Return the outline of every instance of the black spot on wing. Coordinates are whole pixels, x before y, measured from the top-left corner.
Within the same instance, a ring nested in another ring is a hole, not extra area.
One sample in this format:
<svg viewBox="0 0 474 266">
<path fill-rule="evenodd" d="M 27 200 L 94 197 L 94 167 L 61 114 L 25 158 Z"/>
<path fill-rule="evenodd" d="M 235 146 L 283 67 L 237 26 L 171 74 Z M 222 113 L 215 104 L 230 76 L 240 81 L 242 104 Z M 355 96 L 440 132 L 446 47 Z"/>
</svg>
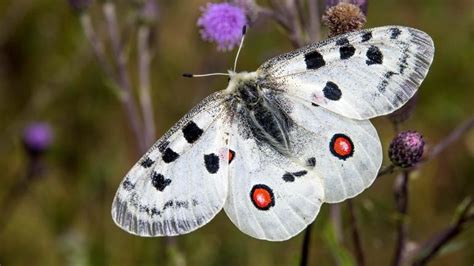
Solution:
<svg viewBox="0 0 474 266">
<path fill-rule="evenodd" d="M 193 143 L 202 135 L 203 131 L 203 130 L 196 125 L 193 121 L 189 121 L 183 128 L 182 131 L 184 136 L 188 143 Z"/>
<path fill-rule="evenodd" d="M 392 39 L 397 39 L 400 34 L 401 34 L 401 30 L 397 28 L 392 28 L 390 29 L 391 35 L 390 39 L 391 38 Z"/>
<path fill-rule="evenodd" d="M 337 84 L 333 83 L 335 82 L 328 81 L 323 89 L 324 96 L 328 99 L 331 100 L 335 101 L 340 99 L 342 95 L 342 93 Z"/>
<path fill-rule="evenodd" d="M 174 203 L 172 200 L 168 200 L 170 201 L 165 202 L 165 204 L 164 204 L 162 209 L 163 211 L 169 208 L 173 207 Z"/>
<path fill-rule="evenodd" d="M 310 157 L 312 158 L 308 158 L 306 164 L 307 166 L 314 167 L 316 164 L 316 158 L 314 157 Z"/>
<path fill-rule="evenodd" d="M 285 173 L 282 178 L 285 182 L 294 182 L 295 180 L 295 176 L 290 173 Z"/>
<path fill-rule="evenodd" d="M 154 164 L 154 161 L 152 160 L 148 157 L 146 158 L 145 159 L 141 161 L 140 165 L 145 168 L 148 168 Z"/>
<path fill-rule="evenodd" d="M 362 34 L 362 42 L 366 42 L 370 40 L 371 38 L 372 40 L 372 32 L 366 32 Z"/>
<path fill-rule="evenodd" d="M 157 190 L 162 191 L 168 186 L 170 185 L 171 181 L 171 180 L 166 178 L 161 174 L 154 172 L 152 174 L 152 179 L 151 177 L 152 184 Z"/>
<path fill-rule="evenodd" d="M 322 55 L 317 51 L 312 51 L 312 52 L 305 54 L 305 61 L 307 69 L 317 69 L 325 65 L 325 62 Z"/>
<path fill-rule="evenodd" d="M 205 166 L 206 168 L 209 173 L 214 174 L 218 172 L 219 168 L 219 157 L 215 154 L 214 153 L 210 154 L 204 155 L 204 160 Z"/>
<path fill-rule="evenodd" d="M 383 80 L 380 84 L 378 84 L 377 88 L 380 93 L 384 93 L 389 83 L 387 80 Z"/>
<path fill-rule="evenodd" d="M 155 215 L 161 215 L 161 212 L 156 208 L 152 208 L 150 211 L 150 215 L 153 217 Z"/>
<path fill-rule="evenodd" d="M 285 182 L 294 182 L 296 177 L 300 177 L 306 175 L 307 173 L 306 169 L 301 171 L 299 171 L 291 173 L 288 172 L 283 175 L 282 178 Z"/>
<path fill-rule="evenodd" d="M 398 74 L 392 71 L 389 71 L 385 73 L 384 76 L 384 77 L 388 79 L 392 77 L 391 76 Z"/>
<path fill-rule="evenodd" d="M 317 107 L 319 107 L 319 105 L 313 102 L 312 101 L 311 105 Z"/>
<path fill-rule="evenodd" d="M 404 74 L 405 69 L 408 67 L 408 63 L 407 61 L 409 57 L 408 49 L 408 45 L 406 45 L 403 50 L 401 58 L 399 60 L 399 72 L 400 74 Z"/>
<path fill-rule="evenodd" d="M 127 177 L 122 184 L 123 189 L 127 191 L 133 190 L 135 187 L 135 186 Z"/>
<path fill-rule="evenodd" d="M 341 47 L 340 48 L 339 50 L 340 54 L 340 59 L 347 59 L 353 56 L 355 52 L 355 47 L 349 44 Z"/>
<path fill-rule="evenodd" d="M 383 55 L 380 50 L 377 46 L 371 46 L 368 50 L 366 54 L 367 58 L 366 63 L 368 65 L 378 64 L 382 64 L 383 60 Z"/>
<path fill-rule="evenodd" d="M 294 172 L 292 173 L 294 176 L 299 177 L 303 176 L 307 174 L 307 171 L 305 170 L 301 170 L 303 171 Z"/>
<path fill-rule="evenodd" d="M 161 216 L 161 211 L 160 211 L 156 208 L 155 207 L 150 209 L 151 208 L 147 207 L 145 209 L 146 213 L 153 217 L 154 216 L 156 215 Z M 143 206 L 140 206 L 140 210 L 142 207 Z"/>
<path fill-rule="evenodd" d="M 182 201 L 178 200 L 172 201 L 174 200 L 169 200 L 163 205 L 162 210 L 163 211 L 164 211 L 171 208 L 174 209 L 184 208 L 187 209 L 189 208 L 189 202 L 187 201 Z"/>
<path fill-rule="evenodd" d="M 187 201 L 175 201 L 176 208 L 183 208 L 188 209 L 189 207 L 189 202 Z"/>
<path fill-rule="evenodd" d="M 158 149 L 162 154 L 168 146 L 169 145 L 169 141 L 164 141 L 158 144 Z"/>
<path fill-rule="evenodd" d="M 179 156 L 179 155 L 170 148 L 166 148 L 162 156 L 163 161 L 166 163 L 170 163 L 176 160 Z"/>
<path fill-rule="evenodd" d="M 340 45 L 338 46 L 349 44 L 349 43 L 348 39 L 344 37 L 345 38 L 341 38 L 337 40 L 336 41 L 336 45 Z"/>
</svg>

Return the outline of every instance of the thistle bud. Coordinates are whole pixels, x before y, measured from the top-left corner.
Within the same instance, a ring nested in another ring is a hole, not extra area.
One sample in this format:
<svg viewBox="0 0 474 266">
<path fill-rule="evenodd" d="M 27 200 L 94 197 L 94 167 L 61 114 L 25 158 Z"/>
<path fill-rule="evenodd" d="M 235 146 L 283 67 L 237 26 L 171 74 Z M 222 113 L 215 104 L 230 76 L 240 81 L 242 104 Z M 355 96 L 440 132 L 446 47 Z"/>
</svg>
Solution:
<svg viewBox="0 0 474 266">
<path fill-rule="evenodd" d="M 421 159 L 423 154 L 424 148 L 425 143 L 421 134 L 415 131 L 405 131 L 398 134 L 392 141 L 389 148 L 389 157 L 393 164 L 400 167 L 404 168 L 408 168 L 413 166 L 418 163 Z"/>
</svg>

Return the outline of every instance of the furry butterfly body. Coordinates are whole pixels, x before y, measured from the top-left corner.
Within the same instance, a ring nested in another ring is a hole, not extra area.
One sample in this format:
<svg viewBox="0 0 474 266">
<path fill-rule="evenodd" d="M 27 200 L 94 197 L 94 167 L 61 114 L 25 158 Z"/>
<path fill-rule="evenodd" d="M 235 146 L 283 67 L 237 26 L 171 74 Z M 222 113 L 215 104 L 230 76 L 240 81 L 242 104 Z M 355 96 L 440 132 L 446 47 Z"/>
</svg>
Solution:
<svg viewBox="0 0 474 266">
<path fill-rule="evenodd" d="M 113 220 L 124 230 L 140 236 L 172 236 L 190 232 L 206 224 L 222 209 L 241 231 L 256 238 L 274 241 L 286 240 L 296 235 L 315 219 L 323 202 L 339 202 L 355 196 L 372 184 L 382 163 L 382 149 L 377 133 L 368 119 L 389 113 L 399 108 L 411 98 L 426 75 L 433 58 L 434 48 L 430 36 L 418 30 L 397 25 L 364 30 L 343 35 L 271 59 L 254 72 L 229 73 L 230 79 L 228 87 L 209 96 L 189 112 L 152 147 L 128 173 L 120 185 L 112 206 Z"/>
</svg>

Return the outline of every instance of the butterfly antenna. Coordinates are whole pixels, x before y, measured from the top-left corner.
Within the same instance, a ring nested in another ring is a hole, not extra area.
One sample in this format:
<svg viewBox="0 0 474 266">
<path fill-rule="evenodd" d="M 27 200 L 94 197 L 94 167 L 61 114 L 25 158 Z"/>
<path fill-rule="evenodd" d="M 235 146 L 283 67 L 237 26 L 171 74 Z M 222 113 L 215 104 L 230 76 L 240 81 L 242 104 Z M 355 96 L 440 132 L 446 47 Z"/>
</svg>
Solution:
<svg viewBox="0 0 474 266">
<path fill-rule="evenodd" d="M 216 73 L 200 74 L 184 73 L 181 75 L 184 77 L 190 78 L 199 77 L 217 76 L 229 76 L 229 74 L 227 73 Z"/>
<path fill-rule="evenodd" d="M 240 44 L 235 58 L 233 71 L 235 72 L 236 70 L 237 63 L 240 52 L 243 46 L 244 41 L 246 33 L 247 26 L 245 24 L 242 29 L 242 36 Z"/>
</svg>

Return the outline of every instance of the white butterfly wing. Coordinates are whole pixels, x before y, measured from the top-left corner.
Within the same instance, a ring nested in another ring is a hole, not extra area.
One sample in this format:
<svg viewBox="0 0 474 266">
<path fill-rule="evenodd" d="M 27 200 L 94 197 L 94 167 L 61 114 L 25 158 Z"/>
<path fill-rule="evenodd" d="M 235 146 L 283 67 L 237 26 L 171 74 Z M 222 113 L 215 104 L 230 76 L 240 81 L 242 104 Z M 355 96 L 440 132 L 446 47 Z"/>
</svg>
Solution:
<svg viewBox="0 0 474 266">
<path fill-rule="evenodd" d="M 119 187 L 112 206 L 112 216 L 117 225 L 130 233 L 142 236 L 172 236 L 190 232 L 202 226 L 212 219 L 223 207 L 227 195 L 228 157 L 227 152 L 228 134 L 224 125 L 225 121 L 224 103 L 228 99 L 221 93 L 215 93 L 204 100 L 181 120 L 153 146 L 127 174 Z"/>
<path fill-rule="evenodd" d="M 355 119 L 367 119 L 392 112 L 400 107 L 412 97 L 425 77 L 433 59 L 434 49 L 432 40 L 426 33 L 412 28 L 397 26 L 388 26 L 358 31 L 338 36 L 319 43 L 310 45 L 272 59 L 263 64 L 257 71 L 264 83 L 273 88 L 284 91 L 291 95 L 319 105 L 336 113 Z"/>
<path fill-rule="evenodd" d="M 278 102 L 283 103 L 288 106 L 288 114 L 295 124 L 296 130 L 290 131 L 290 138 L 296 148 L 296 153 L 299 158 L 314 165 L 313 171 L 322 178 L 322 184 L 324 188 L 325 202 L 334 203 L 356 196 L 372 184 L 375 179 L 382 162 L 383 157 L 381 144 L 376 131 L 370 121 L 353 120 L 337 114 L 293 96 L 280 95 Z"/>
<path fill-rule="evenodd" d="M 225 211 L 234 224 L 243 232 L 255 238 L 273 241 L 282 241 L 290 238 L 300 232 L 316 218 L 324 197 L 321 180 L 315 173 L 309 173 L 305 167 L 278 153 L 273 150 L 257 144 L 253 137 L 243 138 L 242 125 L 234 122 L 231 134 L 229 148 L 236 153 L 229 166 L 229 193 L 224 207 Z M 284 176 L 292 173 L 297 175 L 295 183 L 285 181 Z"/>
</svg>

